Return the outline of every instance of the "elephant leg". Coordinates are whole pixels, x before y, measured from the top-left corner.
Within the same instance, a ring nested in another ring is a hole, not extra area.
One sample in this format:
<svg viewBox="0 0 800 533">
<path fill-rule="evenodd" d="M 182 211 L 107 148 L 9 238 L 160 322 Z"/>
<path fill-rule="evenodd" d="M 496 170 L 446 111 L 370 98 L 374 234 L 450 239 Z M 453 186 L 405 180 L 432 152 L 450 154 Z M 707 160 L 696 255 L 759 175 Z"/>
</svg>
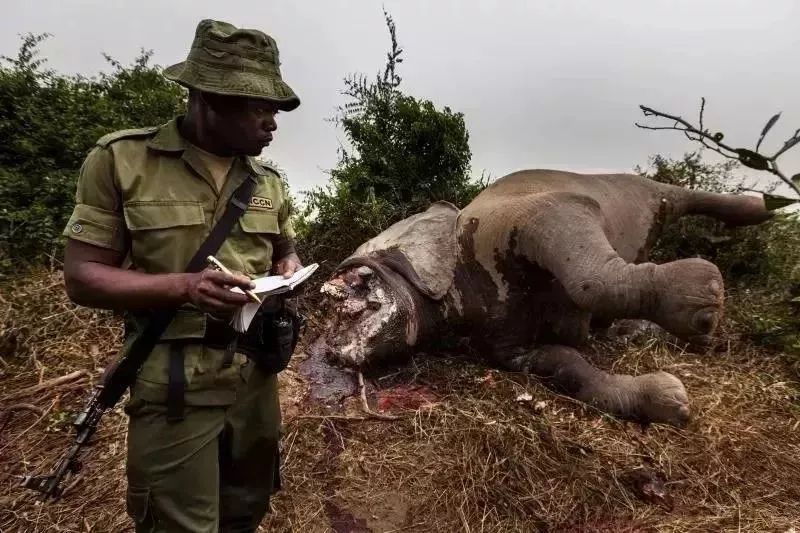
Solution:
<svg viewBox="0 0 800 533">
<path fill-rule="evenodd" d="M 516 228 L 519 252 L 555 276 L 577 307 L 602 318 L 643 318 L 654 322 L 679 337 L 698 344 L 708 344 L 717 325 L 723 302 L 723 280 L 716 266 L 702 259 L 684 259 L 660 265 L 649 263 L 636 264 L 625 261 L 611 245 L 604 230 L 604 216 L 596 202 L 590 198 L 578 195 L 560 195 L 537 207 L 535 218 L 526 220 L 519 219 Z"/>
<path fill-rule="evenodd" d="M 664 423 L 683 427 L 689 420 L 689 400 L 685 388 L 679 379 L 667 372 L 657 372 L 636 376 L 607 373 L 593 366 L 575 349 L 558 345 L 544 345 L 522 355 L 510 358 L 506 364 L 509 369 L 537 376 L 549 387 L 618 417 L 645 423 Z"/>
<path fill-rule="evenodd" d="M 759 197 L 740 194 L 721 194 L 695 190 L 693 191 L 684 191 L 684 213 L 687 214 L 708 216 L 716 219 L 731 227 L 761 224 L 773 217 L 773 213 L 767 210 L 763 198 Z"/>
</svg>

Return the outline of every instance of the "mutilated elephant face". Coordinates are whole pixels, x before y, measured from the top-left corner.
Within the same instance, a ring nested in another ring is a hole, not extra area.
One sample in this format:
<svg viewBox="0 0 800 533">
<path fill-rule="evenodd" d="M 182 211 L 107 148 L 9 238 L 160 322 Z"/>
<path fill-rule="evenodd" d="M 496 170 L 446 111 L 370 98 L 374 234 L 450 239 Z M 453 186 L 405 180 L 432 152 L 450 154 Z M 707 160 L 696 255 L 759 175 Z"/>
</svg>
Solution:
<svg viewBox="0 0 800 533">
<path fill-rule="evenodd" d="M 324 309 L 328 317 L 316 346 L 324 350 L 330 359 L 349 366 L 357 366 L 387 358 L 394 354 L 404 352 L 409 347 L 409 318 L 411 311 L 402 292 L 408 290 L 401 278 L 388 280 L 383 276 L 378 276 L 373 269 L 367 266 L 350 266 L 339 272 L 321 287 L 321 292 L 326 295 Z"/>
</svg>

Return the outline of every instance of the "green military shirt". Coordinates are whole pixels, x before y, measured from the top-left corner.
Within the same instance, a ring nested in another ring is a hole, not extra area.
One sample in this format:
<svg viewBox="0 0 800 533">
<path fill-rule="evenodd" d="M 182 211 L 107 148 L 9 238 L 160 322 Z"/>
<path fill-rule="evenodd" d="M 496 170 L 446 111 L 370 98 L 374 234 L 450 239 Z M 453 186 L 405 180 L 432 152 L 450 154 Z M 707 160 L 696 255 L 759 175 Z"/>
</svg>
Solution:
<svg viewBox="0 0 800 533">
<path fill-rule="evenodd" d="M 198 150 L 180 135 L 177 118 L 160 127 L 116 132 L 101 138 L 86 158 L 78 178 L 75 209 L 63 233 L 67 237 L 126 254 L 130 267 L 148 273 L 167 273 L 182 272 L 213 226 L 221 217 L 233 192 L 250 175 L 257 177 L 257 184 L 248 208 L 216 255 L 229 268 L 254 277 L 269 273 L 274 258 L 280 258 L 290 251 L 294 233 L 289 214 L 289 204 L 281 179 L 276 171 L 248 157 L 236 157 L 222 190 L 218 190 L 198 154 Z M 237 353 L 231 366 L 223 365 L 224 351 L 210 348 L 192 340 L 203 339 L 208 321 L 215 319 L 188 304 L 182 307 L 162 337 L 164 341 L 185 341 L 186 403 L 190 405 L 229 405 L 235 398 L 235 387 L 241 380 L 246 357 Z M 165 402 L 170 343 L 158 343 L 143 367 L 132 394 L 148 401 Z M 129 334 L 123 352 L 132 338 Z"/>
</svg>

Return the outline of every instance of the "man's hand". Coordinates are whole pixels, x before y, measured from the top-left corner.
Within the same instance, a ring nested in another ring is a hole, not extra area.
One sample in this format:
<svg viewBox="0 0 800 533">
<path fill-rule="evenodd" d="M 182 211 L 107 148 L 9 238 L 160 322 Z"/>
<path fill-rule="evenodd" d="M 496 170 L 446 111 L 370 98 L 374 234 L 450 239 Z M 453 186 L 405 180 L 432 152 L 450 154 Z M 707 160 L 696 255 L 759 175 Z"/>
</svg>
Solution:
<svg viewBox="0 0 800 533">
<path fill-rule="evenodd" d="M 256 286 L 249 278 L 243 275 L 232 275 L 211 269 L 207 269 L 201 272 L 185 275 L 185 289 L 186 299 L 203 311 L 213 314 L 224 315 L 230 314 L 242 305 L 251 301 L 245 294 L 229 291 L 231 287 L 238 287 L 243 290 L 252 289 Z"/>
<path fill-rule="evenodd" d="M 250 301 L 245 294 L 229 291 L 234 286 L 244 290 L 253 288 L 253 282 L 245 275 L 231 275 L 210 269 L 197 273 L 150 274 L 120 267 L 124 257 L 122 253 L 69 239 L 65 249 L 64 274 L 67 293 L 72 301 L 84 306 L 124 310 L 147 310 L 177 307 L 190 302 L 205 312 L 228 315 L 238 307 Z"/>
<path fill-rule="evenodd" d="M 274 269 L 276 274 L 281 275 L 285 278 L 289 278 L 297 271 L 303 268 L 300 259 L 296 253 L 290 253 L 276 262 Z"/>
</svg>

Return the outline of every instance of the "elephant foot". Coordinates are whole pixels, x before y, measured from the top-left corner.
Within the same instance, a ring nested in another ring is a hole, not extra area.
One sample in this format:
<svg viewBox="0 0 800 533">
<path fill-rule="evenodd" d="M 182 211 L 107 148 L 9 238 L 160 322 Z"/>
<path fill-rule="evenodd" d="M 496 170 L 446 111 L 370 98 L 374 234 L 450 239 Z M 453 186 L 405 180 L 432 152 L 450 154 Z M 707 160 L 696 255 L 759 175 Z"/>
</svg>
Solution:
<svg viewBox="0 0 800 533">
<path fill-rule="evenodd" d="M 724 283 L 718 268 L 710 262 L 695 258 L 676 261 L 660 265 L 656 268 L 655 281 L 657 289 L 652 317 L 647 317 L 674 335 L 694 345 L 707 346 L 713 343 L 713 334 L 716 330 L 722 314 L 724 299 Z"/>
<path fill-rule="evenodd" d="M 643 423 L 663 423 L 681 427 L 687 424 L 690 418 L 689 399 L 684 386 L 678 378 L 666 372 L 658 372 L 637 376 L 610 374 L 594 367 L 576 350 L 565 346 L 550 345 L 541 347 L 510 360 L 508 365 L 512 370 L 524 372 L 541 378 L 547 386 L 618 417 Z"/>
<path fill-rule="evenodd" d="M 681 381 L 675 376 L 667 372 L 660 371 L 633 377 L 634 385 L 637 389 L 638 407 L 638 417 L 644 421 L 665 423 L 680 427 L 686 426 L 690 419 L 689 399 L 685 388 Z"/>
</svg>

